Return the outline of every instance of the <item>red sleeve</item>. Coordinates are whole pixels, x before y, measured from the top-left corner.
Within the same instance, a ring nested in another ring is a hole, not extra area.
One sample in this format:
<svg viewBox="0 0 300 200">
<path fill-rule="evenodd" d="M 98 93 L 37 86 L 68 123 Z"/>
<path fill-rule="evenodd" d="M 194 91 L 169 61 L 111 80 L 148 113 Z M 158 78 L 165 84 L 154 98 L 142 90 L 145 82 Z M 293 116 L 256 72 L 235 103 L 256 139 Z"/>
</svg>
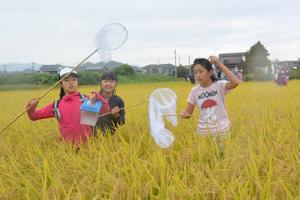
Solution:
<svg viewBox="0 0 300 200">
<path fill-rule="evenodd" d="M 52 102 L 51 104 L 49 104 L 41 109 L 37 110 L 36 109 L 35 107 L 30 108 L 27 112 L 27 114 L 30 120 L 34 121 L 36 120 L 49 118 L 54 117 L 53 104 Z"/>
</svg>

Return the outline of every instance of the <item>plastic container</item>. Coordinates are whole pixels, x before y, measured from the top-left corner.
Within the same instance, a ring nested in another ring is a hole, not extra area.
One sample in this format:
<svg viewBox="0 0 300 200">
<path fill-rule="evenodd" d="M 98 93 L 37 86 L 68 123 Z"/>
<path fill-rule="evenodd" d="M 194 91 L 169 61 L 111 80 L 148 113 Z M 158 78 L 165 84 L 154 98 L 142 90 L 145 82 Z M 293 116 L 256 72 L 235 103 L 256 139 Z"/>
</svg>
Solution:
<svg viewBox="0 0 300 200">
<path fill-rule="evenodd" d="M 95 126 L 98 119 L 98 114 L 102 106 L 102 102 L 101 101 L 91 102 L 91 100 L 87 99 L 82 104 L 80 108 L 81 111 L 80 122 L 82 124 L 88 125 Z"/>
</svg>

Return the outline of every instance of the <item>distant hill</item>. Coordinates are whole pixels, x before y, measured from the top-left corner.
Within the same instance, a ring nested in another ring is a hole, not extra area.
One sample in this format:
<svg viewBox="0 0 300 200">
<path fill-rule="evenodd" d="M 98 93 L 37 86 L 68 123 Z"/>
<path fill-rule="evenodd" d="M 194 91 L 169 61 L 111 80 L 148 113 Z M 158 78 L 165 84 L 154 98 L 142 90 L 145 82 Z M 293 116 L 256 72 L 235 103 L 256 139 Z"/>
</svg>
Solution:
<svg viewBox="0 0 300 200">
<path fill-rule="evenodd" d="M 124 64 L 116 61 L 111 61 L 107 63 L 101 62 L 96 63 L 88 62 L 85 63 L 80 67 L 83 71 L 86 68 L 96 68 L 98 67 L 99 69 L 103 67 L 105 67 L 110 70 L 111 70 L 116 67 L 123 65 Z"/>
<path fill-rule="evenodd" d="M 2 63 L 4 64 L 0 64 L 0 71 L 4 71 L 4 65 L 5 67 L 7 72 L 22 71 L 32 69 L 32 63 Z M 34 63 L 34 70 L 39 70 L 39 69 L 42 65 L 43 64 Z"/>
<path fill-rule="evenodd" d="M 122 65 L 125 64 L 120 62 L 115 61 L 111 61 L 107 63 L 101 62 L 93 63 L 91 62 L 87 62 L 82 65 L 79 70 L 80 71 L 87 69 L 101 69 L 104 67 L 108 69 L 108 70 L 112 70 L 112 69 Z M 5 64 L 6 71 L 9 72 L 19 72 L 28 71 L 28 72 L 32 70 L 32 63 L 2 63 L 4 64 L 0 64 L 0 72 L 3 72 L 4 70 L 4 66 Z M 45 64 L 34 63 L 34 70 L 39 71 L 41 66 Z M 64 67 L 66 67 L 65 64 Z M 135 66 L 134 66 L 132 67 L 137 67 Z"/>
</svg>

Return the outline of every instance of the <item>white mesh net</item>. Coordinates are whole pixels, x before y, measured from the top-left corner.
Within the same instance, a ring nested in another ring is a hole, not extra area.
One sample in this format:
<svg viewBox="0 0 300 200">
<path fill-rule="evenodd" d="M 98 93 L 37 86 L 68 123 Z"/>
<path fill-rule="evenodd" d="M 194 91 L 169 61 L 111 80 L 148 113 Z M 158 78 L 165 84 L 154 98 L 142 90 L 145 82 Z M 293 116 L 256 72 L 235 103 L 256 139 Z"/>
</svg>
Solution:
<svg viewBox="0 0 300 200">
<path fill-rule="evenodd" d="M 166 148 L 170 146 L 174 140 L 174 137 L 171 131 L 165 128 L 164 119 L 164 118 L 170 122 L 173 126 L 177 126 L 177 119 L 176 115 L 172 116 L 165 116 L 163 115 L 174 114 L 176 113 L 176 105 L 177 99 L 176 94 L 173 90 L 166 88 L 162 88 L 156 90 L 151 94 L 149 102 L 149 110 L 150 130 L 151 134 L 154 139 L 156 144 L 162 148 Z"/>
<path fill-rule="evenodd" d="M 120 48 L 126 41 L 128 36 L 128 32 L 126 28 L 121 24 L 117 23 L 111 23 L 102 27 L 98 32 L 95 39 L 95 42 L 101 61 L 105 62 L 109 62 L 111 59 L 111 51 Z"/>
</svg>

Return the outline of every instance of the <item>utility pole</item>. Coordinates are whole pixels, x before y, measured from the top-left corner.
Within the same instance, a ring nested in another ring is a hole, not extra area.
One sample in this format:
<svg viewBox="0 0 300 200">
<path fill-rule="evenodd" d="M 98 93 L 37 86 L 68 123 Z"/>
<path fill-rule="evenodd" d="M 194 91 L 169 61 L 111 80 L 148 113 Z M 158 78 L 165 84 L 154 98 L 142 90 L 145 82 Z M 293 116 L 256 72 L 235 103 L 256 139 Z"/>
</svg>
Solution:
<svg viewBox="0 0 300 200">
<path fill-rule="evenodd" d="M 162 73 L 161 69 L 162 70 L 161 68 L 160 70 L 159 58 L 158 56 L 157 60 L 158 72 L 158 73 Z"/>
<path fill-rule="evenodd" d="M 190 67 L 190 55 L 188 55 L 188 64 Z"/>
<path fill-rule="evenodd" d="M 35 63 L 33 61 L 32 63 L 32 72 L 34 72 L 34 67 Z"/>
<path fill-rule="evenodd" d="M 175 65 L 175 79 L 177 79 L 177 74 L 176 61 L 177 57 L 176 52 L 176 48 L 174 51 Z"/>
</svg>

